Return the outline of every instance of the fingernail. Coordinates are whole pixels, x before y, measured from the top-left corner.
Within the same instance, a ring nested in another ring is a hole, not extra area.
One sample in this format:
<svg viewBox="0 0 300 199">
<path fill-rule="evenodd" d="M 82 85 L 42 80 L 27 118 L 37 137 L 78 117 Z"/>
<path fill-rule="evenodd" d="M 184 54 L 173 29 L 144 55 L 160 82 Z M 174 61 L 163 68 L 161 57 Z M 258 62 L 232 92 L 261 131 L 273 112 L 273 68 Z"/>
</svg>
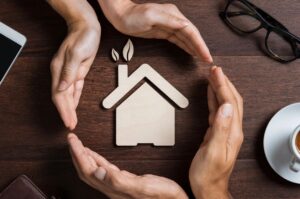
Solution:
<svg viewBox="0 0 300 199">
<path fill-rule="evenodd" d="M 218 67 L 216 66 L 212 66 L 211 69 L 212 72 Z"/>
<path fill-rule="evenodd" d="M 214 63 L 213 62 L 213 58 L 209 55 L 210 56 L 206 56 L 203 58 L 205 62 L 209 63 L 210 64 Z"/>
<path fill-rule="evenodd" d="M 66 81 L 62 81 L 59 85 L 58 90 L 61 91 L 65 91 L 63 90 L 67 89 L 67 82 Z"/>
<path fill-rule="evenodd" d="M 94 176 L 98 179 L 102 181 L 103 181 L 106 175 L 106 170 L 104 168 L 100 167 L 98 167 L 94 173 Z"/>
<path fill-rule="evenodd" d="M 76 138 L 75 134 L 71 133 L 70 132 L 67 136 L 67 137 L 69 140 L 72 139 Z"/>
<path fill-rule="evenodd" d="M 222 108 L 221 113 L 222 117 L 226 118 L 227 117 L 231 117 L 233 113 L 233 106 L 231 104 L 227 103 L 223 105 Z"/>
</svg>

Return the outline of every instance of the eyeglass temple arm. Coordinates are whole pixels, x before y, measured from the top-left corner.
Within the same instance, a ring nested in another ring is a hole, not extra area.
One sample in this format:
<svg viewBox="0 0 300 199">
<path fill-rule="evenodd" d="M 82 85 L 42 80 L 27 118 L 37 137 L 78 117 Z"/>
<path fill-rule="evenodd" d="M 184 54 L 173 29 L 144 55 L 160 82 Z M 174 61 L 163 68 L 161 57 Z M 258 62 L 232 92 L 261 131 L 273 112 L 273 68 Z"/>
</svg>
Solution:
<svg viewBox="0 0 300 199">
<path fill-rule="evenodd" d="M 248 4 L 252 6 L 253 6 L 254 9 L 265 18 L 271 22 L 275 25 L 277 25 L 281 28 L 287 32 L 292 36 L 299 42 L 300 42 L 300 38 L 297 36 L 291 33 L 290 32 L 284 25 L 270 15 L 250 2 L 248 0 L 247 2 Z"/>
<path fill-rule="evenodd" d="M 250 5 L 261 15 L 271 23 L 274 25 L 276 25 L 285 30 L 286 31 L 288 31 L 288 29 L 281 23 L 270 15 L 255 5 L 248 1 L 246 2 Z"/>
</svg>

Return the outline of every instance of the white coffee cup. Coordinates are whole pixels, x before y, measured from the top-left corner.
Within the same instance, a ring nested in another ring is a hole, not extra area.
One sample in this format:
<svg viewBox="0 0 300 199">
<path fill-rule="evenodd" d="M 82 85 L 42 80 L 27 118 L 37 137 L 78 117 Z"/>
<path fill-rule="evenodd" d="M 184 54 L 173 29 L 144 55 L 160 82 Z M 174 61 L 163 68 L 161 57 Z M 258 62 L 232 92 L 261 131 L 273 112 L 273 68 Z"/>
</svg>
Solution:
<svg viewBox="0 0 300 199">
<path fill-rule="evenodd" d="M 290 163 L 290 168 L 292 171 L 297 172 L 300 170 L 300 152 L 296 144 L 296 140 L 297 136 L 300 132 L 300 124 L 299 127 L 298 125 L 290 136 L 289 144 L 291 152 L 292 152 L 292 157 Z"/>
</svg>

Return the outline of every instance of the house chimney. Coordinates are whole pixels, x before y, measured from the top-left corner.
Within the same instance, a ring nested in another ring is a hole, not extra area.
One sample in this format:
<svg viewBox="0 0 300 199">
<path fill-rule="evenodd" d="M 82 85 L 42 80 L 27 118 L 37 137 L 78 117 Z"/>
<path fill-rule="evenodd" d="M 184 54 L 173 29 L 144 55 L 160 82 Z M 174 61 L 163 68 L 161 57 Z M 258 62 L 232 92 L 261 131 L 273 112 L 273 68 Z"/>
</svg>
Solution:
<svg viewBox="0 0 300 199">
<path fill-rule="evenodd" d="M 119 86 L 122 85 L 123 82 L 127 80 L 126 79 L 128 78 L 128 65 L 126 64 L 119 64 L 118 67 L 118 84 Z"/>
</svg>

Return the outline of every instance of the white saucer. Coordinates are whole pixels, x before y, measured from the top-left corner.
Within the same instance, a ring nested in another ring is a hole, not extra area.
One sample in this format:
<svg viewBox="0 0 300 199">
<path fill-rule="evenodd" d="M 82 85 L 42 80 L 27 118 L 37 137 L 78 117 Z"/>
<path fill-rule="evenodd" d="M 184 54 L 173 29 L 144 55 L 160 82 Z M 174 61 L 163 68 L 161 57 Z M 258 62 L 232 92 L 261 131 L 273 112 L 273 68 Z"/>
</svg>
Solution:
<svg viewBox="0 0 300 199">
<path fill-rule="evenodd" d="M 287 106 L 278 111 L 273 117 L 270 121 L 266 129 L 263 142 L 264 147 L 264 151 L 268 162 L 275 172 L 283 178 L 291 182 L 295 183 L 300 184 L 300 172 L 295 172 L 290 170 L 289 166 L 292 156 L 289 146 L 289 137 L 290 135 L 300 123 L 300 103 L 296 103 Z"/>
</svg>

